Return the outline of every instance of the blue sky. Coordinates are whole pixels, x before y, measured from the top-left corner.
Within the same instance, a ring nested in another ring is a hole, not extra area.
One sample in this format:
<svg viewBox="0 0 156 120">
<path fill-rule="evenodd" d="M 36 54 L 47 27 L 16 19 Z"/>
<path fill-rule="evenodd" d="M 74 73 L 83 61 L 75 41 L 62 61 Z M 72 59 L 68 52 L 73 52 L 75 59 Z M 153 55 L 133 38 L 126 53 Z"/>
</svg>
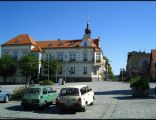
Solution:
<svg viewBox="0 0 156 120">
<path fill-rule="evenodd" d="M 55 40 L 59 38 L 68 40 L 76 39 L 80 39 L 83 37 L 88 15 L 90 18 L 89 23 L 92 31 L 91 38 L 98 38 L 99 35 L 101 39 L 101 47 L 105 56 L 107 56 L 112 66 L 114 74 L 119 74 L 121 68 L 125 68 L 127 63 L 127 53 L 131 51 L 140 51 L 151 52 L 151 49 L 155 49 L 156 47 L 156 2 L 139 1 L 101 1 L 54 1 L 10 1 L 5 2 L 0 0 L 0 45 L 7 41 L 16 36 L 23 33 L 28 34 L 36 40 Z"/>
</svg>

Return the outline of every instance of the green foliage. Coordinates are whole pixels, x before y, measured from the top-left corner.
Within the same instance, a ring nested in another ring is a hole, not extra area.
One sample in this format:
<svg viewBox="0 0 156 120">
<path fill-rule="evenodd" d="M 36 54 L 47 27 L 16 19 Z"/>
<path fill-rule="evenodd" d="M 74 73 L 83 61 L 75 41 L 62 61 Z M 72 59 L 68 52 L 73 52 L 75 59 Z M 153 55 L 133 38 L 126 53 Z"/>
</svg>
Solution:
<svg viewBox="0 0 156 120">
<path fill-rule="evenodd" d="M 59 63 L 58 65 L 59 61 L 58 63 L 57 59 L 53 58 L 49 58 L 49 74 L 51 79 L 51 75 L 57 74 L 55 73 L 57 72 L 58 74 L 59 68 Z M 42 64 L 45 69 L 45 71 L 48 75 L 48 59 L 46 60 L 42 60 Z"/>
<path fill-rule="evenodd" d="M 38 83 L 41 85 L 53 85 L 55 83 L 53 81 L 47 80 L 43 80 Z"/>
<path fill-rule="evenodd" d="M 26 91 L 27 87 L 26 86 L 24 87 L 15 88 L 13 91 L 12 99 L 17 100 L 21 100 L 24 95 Z"/>
<path fill-rule="evenodd" d="M 0 73 L 2 77 L 3 75 L 4 80 L 4 84 L 6 82 L 6 78 L 9 76 L 12 76 L 15 72 L 15 62 L 11 56 L 7 55 L 3 55 L 0 59 Z"/>
<path fill-rule="evenodd" d="M 38 61 L 32 54 L 28 54 L 24 56 L 19 60 L 19 67 L 21 70 L 21 72 L 26 78 L 27 81 L 27 78 L 31 76 L 37 71 Z"/>
<path fill-rule="evenodd" d="M 106 62 L 105 66 L 108 71 L 109 80 L 110 78 L 112 81 L 116 80 L 112 70 L 112 68 L 109 62 L 109 59 L 105 56 L 102 57 L 104 58 Z"/>
<path fill-rule="evenodd" d="M 142 77 L 136 76 L 138 77 L 134 77 L 130 79 L 130 85 L 131 89 L 133 87 L 142 87 L 144 89 L 149 89 L 149 84 L 147 78 L 148 77 Z"/>
</svg>

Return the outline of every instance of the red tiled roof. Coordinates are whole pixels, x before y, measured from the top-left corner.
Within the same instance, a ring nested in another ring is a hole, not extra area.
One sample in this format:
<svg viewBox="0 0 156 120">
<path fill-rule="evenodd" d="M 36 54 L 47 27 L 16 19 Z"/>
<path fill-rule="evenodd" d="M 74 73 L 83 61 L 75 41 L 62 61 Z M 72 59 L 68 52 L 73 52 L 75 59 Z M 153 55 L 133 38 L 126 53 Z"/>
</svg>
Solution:
<svg viewBox="0 0 156 120">
<path fill-rule="evenodd" d="M 32 40 L 34 39 L 27 34 L 22 34 L 20 35 L 19 35 L 12 39 L 2 45 L 2 46 L 17 45 L 25 45 L 30 44 L 28 45 L 32 45 L 36 46 L 30 51 L 37 52 L 42 52 L 42 49 L 51 48 L 72 48 L 79 47 L 81 42 L 83 41 L 81 39 L 75 40 L 56 40 L 42 41 L 38 41 Z M 88 40 L 91 44 L 95 51 L 100 51 L 99 44 L 99 39 L 93 39 L 89 38 Z"/>
<path fill-rule="evenodd" d="M 156 49 L 152 49 L 151 52 L 153 62 L 154 61 L 156 61 Z"/>
<path fill-rule="evenodd" d="M 48 41 L 37 41 L 37 43 L 42 49 L 49 48 L 65 48 L 78 47 L 80 44 L 82 40 L 50 40 Z"/>
<path fill-rule="evenodd" d="M 3 46 L 16 45 L 24 45 L 28 44 L 37 45 L 35 40 L 31 39 L 33 38 L 27 35 L 29 34 L 22 34 L 20 35 L 19 35 L 14 38 L 3 44 L 1 45 Z"/>
</svg>

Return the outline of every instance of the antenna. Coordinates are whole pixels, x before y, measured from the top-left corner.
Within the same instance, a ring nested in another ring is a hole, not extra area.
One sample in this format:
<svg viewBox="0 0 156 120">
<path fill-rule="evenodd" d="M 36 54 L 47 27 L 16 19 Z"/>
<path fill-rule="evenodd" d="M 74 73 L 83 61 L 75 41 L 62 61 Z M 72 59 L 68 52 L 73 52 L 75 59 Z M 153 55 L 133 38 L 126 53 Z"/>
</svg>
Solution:
<svg viewBox="0 0 156 120">
<path fill-rule="evenodd" d="M 88 15 L 87 19 L 87 23 L 89 23 L 90 17 Z"/>
</svg>

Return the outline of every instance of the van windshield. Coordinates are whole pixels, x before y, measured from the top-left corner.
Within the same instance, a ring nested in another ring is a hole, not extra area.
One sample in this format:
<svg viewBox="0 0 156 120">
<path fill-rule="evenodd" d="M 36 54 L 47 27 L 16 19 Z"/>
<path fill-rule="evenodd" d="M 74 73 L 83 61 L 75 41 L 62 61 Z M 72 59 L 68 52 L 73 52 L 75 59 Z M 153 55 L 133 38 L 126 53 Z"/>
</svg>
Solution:
<svg viewBox="0 0 156 120">
<path fill-rule="evenodd" d="M 60 94 L 61 96 L 65 96 L 69 95 L 74 96 L 78 96 L 79 94 L 79 92 L 77 88 L 62 88 Z"/>
<path fill-rule="evenodd" d="M 28 88 L 26 92 L 26 94 L 39 94 L 41 90 L 40 88 Z"/>
</svg>

